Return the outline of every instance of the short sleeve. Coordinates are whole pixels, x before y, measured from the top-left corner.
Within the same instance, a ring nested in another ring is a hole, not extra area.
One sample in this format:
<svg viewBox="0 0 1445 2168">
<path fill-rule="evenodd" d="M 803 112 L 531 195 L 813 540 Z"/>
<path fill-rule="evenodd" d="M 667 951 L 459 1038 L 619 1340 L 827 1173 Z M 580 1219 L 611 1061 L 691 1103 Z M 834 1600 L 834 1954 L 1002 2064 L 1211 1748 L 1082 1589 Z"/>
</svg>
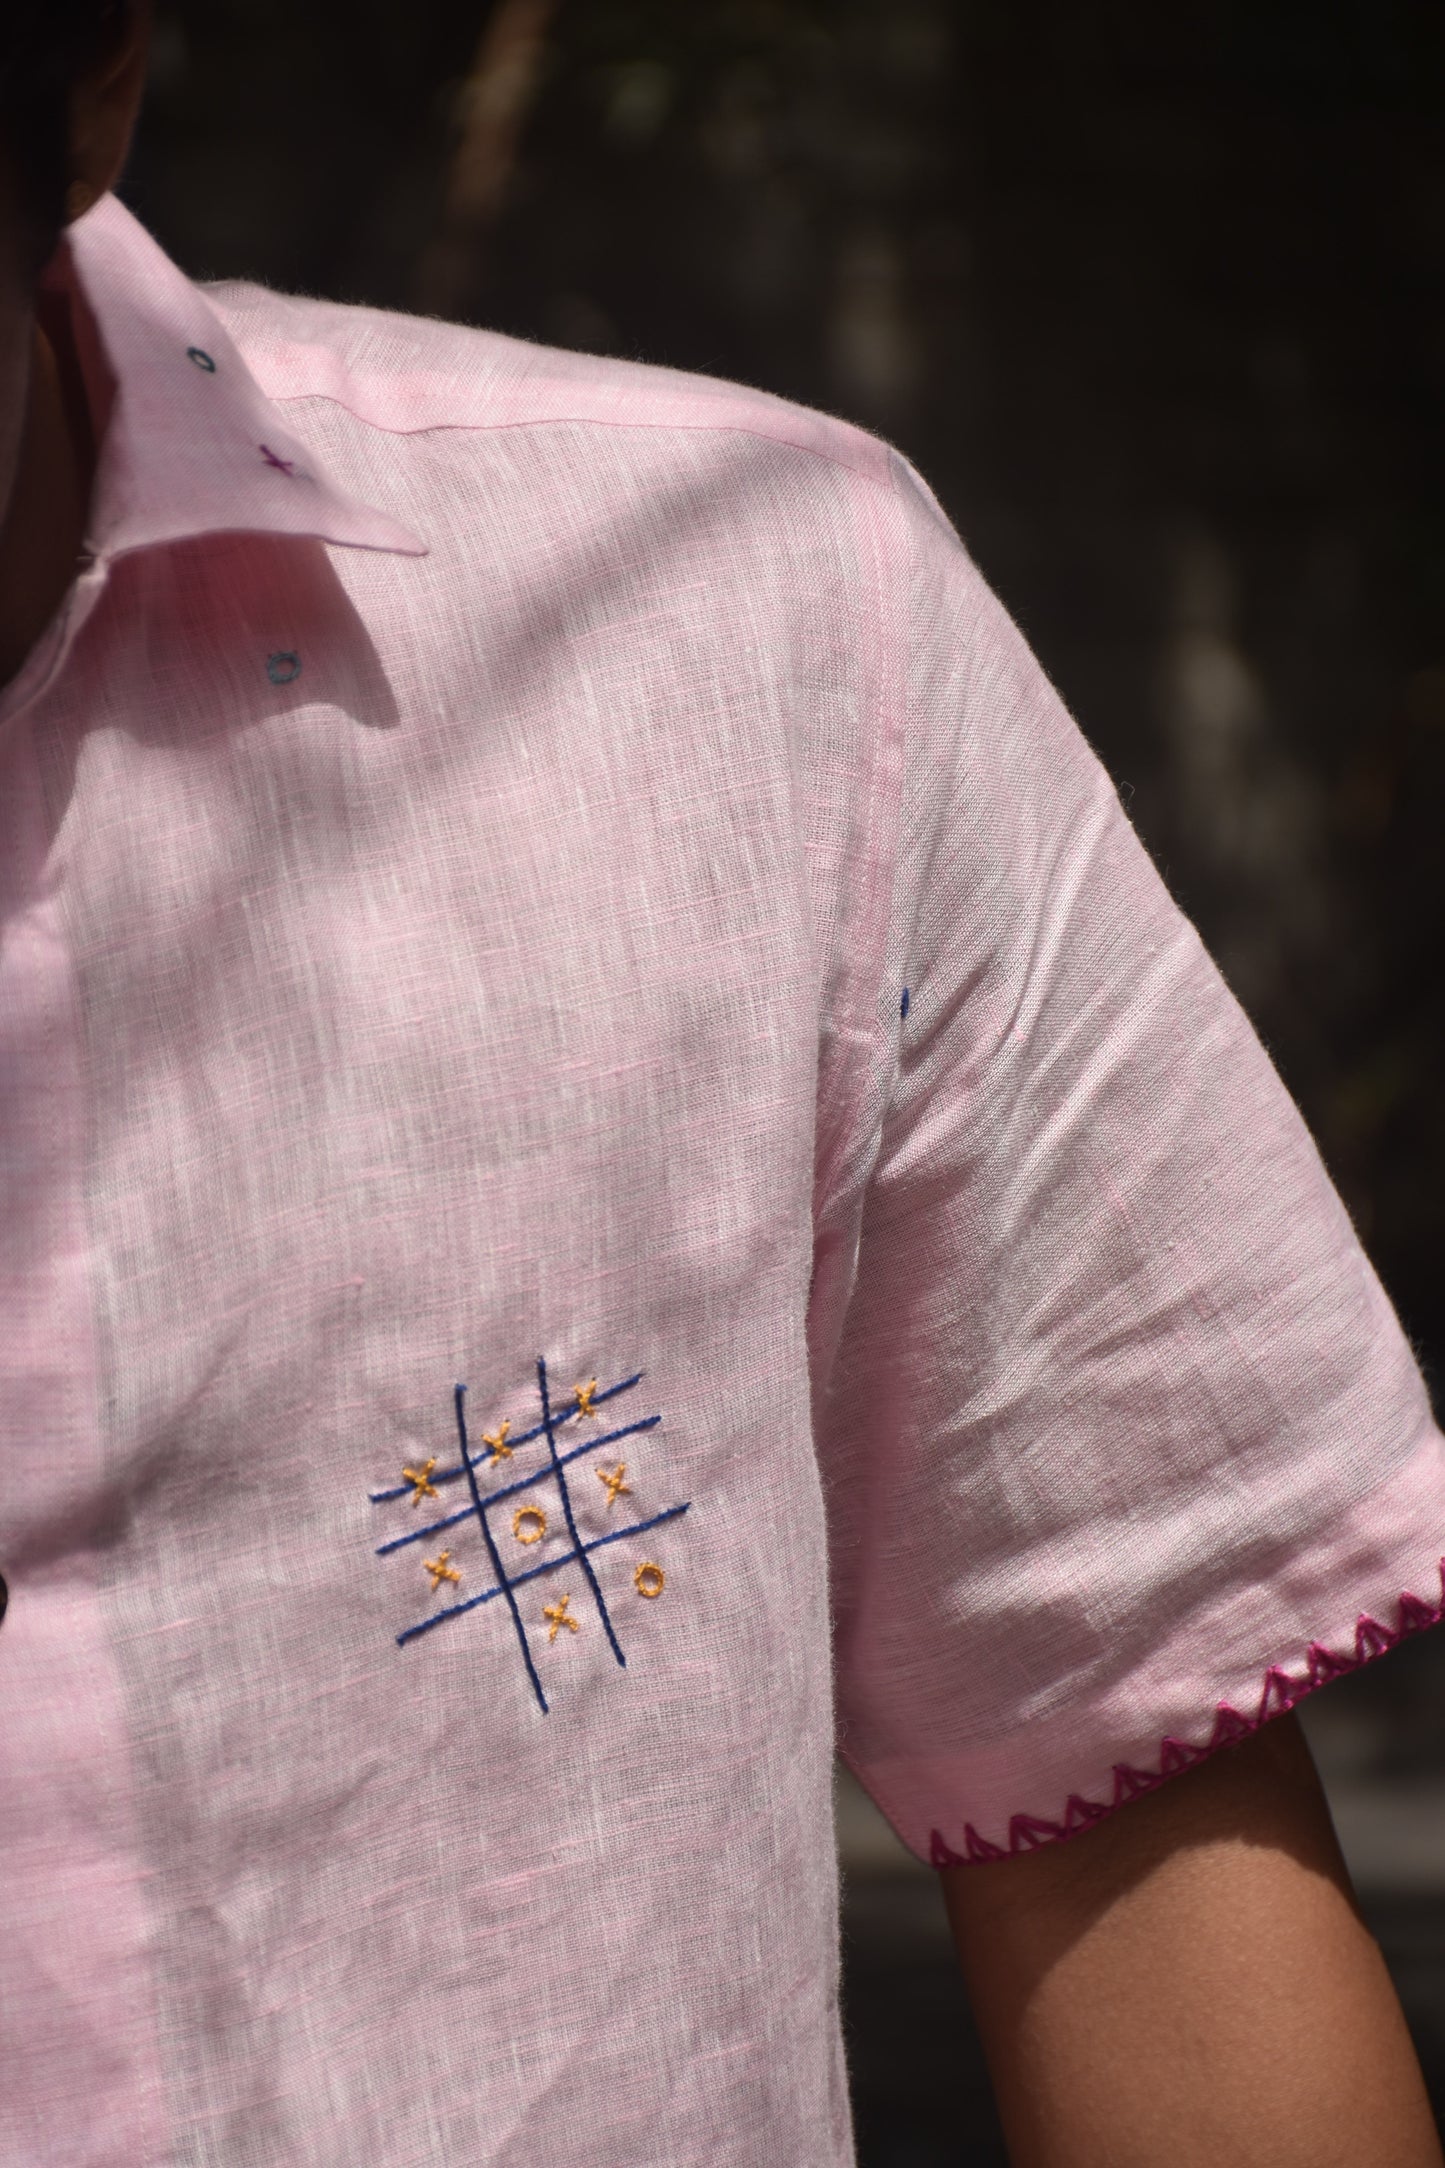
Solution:
<svg viewBox="0 0 1445 2168">
<path fill-rule="evenodd" d="M 1253 1031 L 1142 848 L 1105 773 L 924 488 L 901 472 L 910 550 L 907 760 L 885 978 L 897 1059 L 861 1215 L 855 1280 L 818 1415 L 830 1518 L 841 1751 L 911 1848 L 938 1863 L 992 1857 L 1070 1834 L 1441 1614 L 1445 1463 L 1416 1362 L 1299 1116 Z"/>
</svg>

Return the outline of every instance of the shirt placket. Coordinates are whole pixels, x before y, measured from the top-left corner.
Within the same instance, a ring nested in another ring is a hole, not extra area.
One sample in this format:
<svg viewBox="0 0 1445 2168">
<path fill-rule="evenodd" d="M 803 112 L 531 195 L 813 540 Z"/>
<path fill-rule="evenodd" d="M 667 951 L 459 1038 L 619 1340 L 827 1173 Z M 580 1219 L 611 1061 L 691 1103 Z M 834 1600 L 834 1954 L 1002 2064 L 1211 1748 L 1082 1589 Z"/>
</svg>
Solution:
<svg viewBox="0 0 1445 2168">
<path fill-rule="evenodd" d="M 34 2159 L 37 2134 L 66 2131 L 66 2149 L 47 2160 L 162 2159 L 157 2064 L 148 1973 L 145 1880 L 134 1846 L 125 1704 L 105 1618 L 104 1562 L 110 1542 L 96 1376 L 92 1273 L 84 1199 L 86 1119 L 84 1062 L 63 909 L 29 715 L 0 726 L 0 1318 L 0 1565 L 11 1591 L 0 1639 L 0 1886 L 0 2010 L 25 2013 L 7 2043 L 5 2081 L 0 2090 L 0 2161 Z"/>
</svg>

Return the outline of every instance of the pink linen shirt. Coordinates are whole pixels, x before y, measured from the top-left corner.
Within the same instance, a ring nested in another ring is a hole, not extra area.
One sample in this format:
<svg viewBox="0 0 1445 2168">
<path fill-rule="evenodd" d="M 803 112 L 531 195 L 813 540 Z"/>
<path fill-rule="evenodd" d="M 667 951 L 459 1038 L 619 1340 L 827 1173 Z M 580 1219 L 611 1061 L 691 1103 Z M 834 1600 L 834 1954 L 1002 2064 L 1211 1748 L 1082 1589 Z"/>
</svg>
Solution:
<svg viewBox="0 0 1445 2168">
<path fill-rule="evenodd" d="M 73 290 L 103 446 L 85 564 L 57 622 L 0 705 L 0 1571 L 0 2168 L 843 2168 L 852 2151 L 836 2016 L 835 1741 L 911 1847 L 936 1861 L 984 1857 L 1069 1833 L 1440 1612 L 1445 1468 L 1415 1364 L 1293 1107 L 1057 699 L 920 482 L 883 444 L 755 391 L 378 313 L 188 282 L 110 198 L 76 227 L 54 275 Z"/>
</svg>

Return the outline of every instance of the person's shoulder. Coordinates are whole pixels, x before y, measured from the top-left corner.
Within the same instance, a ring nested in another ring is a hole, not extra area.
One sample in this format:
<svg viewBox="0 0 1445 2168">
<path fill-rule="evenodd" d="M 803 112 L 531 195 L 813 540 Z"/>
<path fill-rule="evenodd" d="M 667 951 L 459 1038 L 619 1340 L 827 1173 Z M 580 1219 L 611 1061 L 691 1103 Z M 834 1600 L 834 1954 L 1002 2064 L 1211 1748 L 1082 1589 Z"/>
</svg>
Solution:
<svg viewBox="0 0 1445 2168">
<path fill-rule="evenodd" d="M 277 294 L 254 285 L 230 284 L 207 287 L 207 297 L 236 340 L 261 388 L 273 400 L 333 400 L 370 427 L 399 434 L 435 430 L 481 431 L 585 422 L 620 429 L 730 432 L 798 450 L 888 488 L 896 456 L 882 440 L 841 419 L 747 385 L 653 364 L 550 347 L 500 333 L 373 308 Z"/>
</svg>

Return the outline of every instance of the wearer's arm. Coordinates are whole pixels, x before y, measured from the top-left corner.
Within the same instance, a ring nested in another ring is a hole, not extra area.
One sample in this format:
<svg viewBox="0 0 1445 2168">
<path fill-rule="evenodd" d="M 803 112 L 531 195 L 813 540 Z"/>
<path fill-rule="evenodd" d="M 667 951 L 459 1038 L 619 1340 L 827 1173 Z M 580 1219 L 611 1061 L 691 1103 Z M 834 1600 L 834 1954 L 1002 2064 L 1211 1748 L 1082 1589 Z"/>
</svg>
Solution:
<svg viewBox="0 0 1445 2168">
<path fill-rule="evenodd" d="M 1013 1860 L 945 1870 L 945 1895 L 1016 2168 L 1315 2168 L 1440 2168 L 1442 2157 L 1412 2045 L 1378 1948 L 1360 1920 L 1309 1749 L 1295 1719 L 1286 1717 L 1132 1803 L 1090 1832 Z"/>
</svg>

